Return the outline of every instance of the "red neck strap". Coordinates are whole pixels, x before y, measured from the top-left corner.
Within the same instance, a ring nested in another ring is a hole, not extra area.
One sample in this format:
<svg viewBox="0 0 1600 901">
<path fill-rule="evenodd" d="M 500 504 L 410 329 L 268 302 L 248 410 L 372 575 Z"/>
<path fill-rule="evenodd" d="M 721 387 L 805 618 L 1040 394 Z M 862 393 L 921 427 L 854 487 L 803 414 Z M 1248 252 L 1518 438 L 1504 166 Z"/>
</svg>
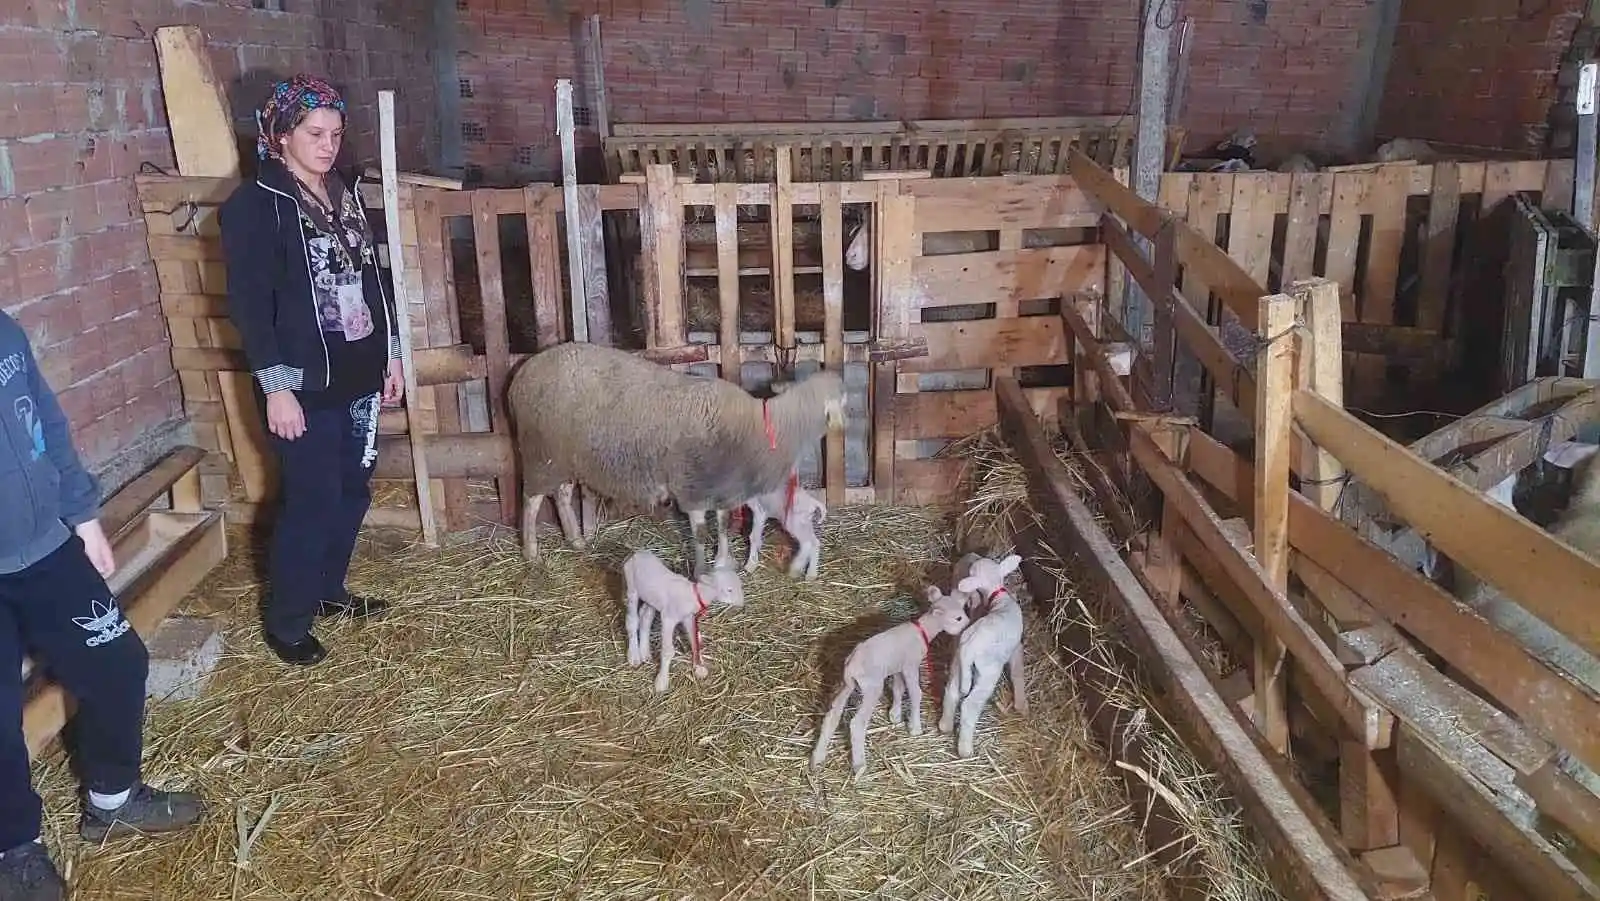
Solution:
<svg viewBox="0 0 1600 901">
<path fill-rule="evenodd" d="M 692 621 L 692 660 L 694 665 L 698 666 L 702 664 L 702 656 L 701 651 L 702 647 L 699 630 L 699 621 L 701 617 L 707 610 L 707 605 L 698 582 L 693 582 L 694 597 L 697 604 L 697 609 Z"/>
<path fill-rule="evenodd" d="M 992 607 L 996 599 L 1001 595 L 1007 593 L 1003 585 L 993 590 L 978 607 L 978 615 L 986 614 Z"/>
<path fill-rule="evenodd" d="M 931 641 L 923 626 L 919 620 L 913 620 L 912 623 L 915 627 L 921 639 L 924 646 L 923 660 L 931 683 L 932 679 Z"/>
</svg>

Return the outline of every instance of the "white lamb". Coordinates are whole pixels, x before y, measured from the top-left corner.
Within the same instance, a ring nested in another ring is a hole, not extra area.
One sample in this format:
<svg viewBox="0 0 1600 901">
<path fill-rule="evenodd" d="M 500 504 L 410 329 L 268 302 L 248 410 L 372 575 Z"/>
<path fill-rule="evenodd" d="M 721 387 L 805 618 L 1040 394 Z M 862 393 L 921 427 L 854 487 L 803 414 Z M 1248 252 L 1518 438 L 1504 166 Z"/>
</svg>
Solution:
<svg viewBox="0 0 1600 901">
<path fill-rule="evenodd" d="M 965 601 L 973 615 L 972 625 L 960 634 L 954 664 L 945 686 L 939 729 L 945 735 L 955 727 L 958 703 L 960 708 L 958 756 L 972 756 L 975 730 L 983 708 L 997 688 L 1003 670 L 1009 668 L 1016 712 L 1027 714 L 1022 644 L 1023 620 L 1021 609 L 1012 593 L 1005 587 L 1005 577 L 1019 567 L 1022 558 L 1012 553 L 999 562 L 970 553 L 957 562 L 955 595 Z"/>
<path fill-rule="evenodd" d="M 796 578 L 804 571 L 806 581 L 816 580 L 820 559 L 820 540 L 816 531 L 828 513 L 824 503 L 798 485 L 798 480 L 792 475 L 787 487 L 754 498 L 746 504 L 752 518 L 747 561 L 743 572 L 750 573 L 756 569 L 765 525 L 768 519 L 774 520 L 797 542 L 797 549 L 789 568 L 789 577 Z"/>
<path fill-rule="evenodd" d="M 959 635 L 969 622 L 961 599 L 945 595 L 932 585 L 924 590 L 930 607 L 913 620 L 893 626 L 860 642 L 845 659 L 841 686 L 825 715 L 810 761 L 813 771 L 820 768 L 850 697 L 859 689 L 860 700 L 850 724 L 851 758 L 853 774 L 860 775 L 866 767 L 865 743 L 867 728 L 881 697 L 884 678 L 896 677 L 907 692 L 909 703 L 908 727 L 911 735 L 920 735 L 922 693 L 919 673 L 930 653 L 932 640 L 940 634 Z M 890 711 L 892 720 L 898 722 L 897 711 L 899 690 L 897 686 L 895 704 Z"/>
<path fill-rule="evenodd" d="M 704 678 L 708 671 L 702 661 L 698 622 L 710 604 L 738 607 L 744 604 L 742 583 L 730 557 L 717 556 L 709 572 L 694 581 L 671 570 L 650 550 L 637 550 L 622 565 L 626 589 L 626 630 L 628 638 L 628 664 L 636 667 L 648 661 L 650 643 L 649 632 L 656 615 L 660 615 L 660 665 L 654 684 L 655 692 L 667 691 L 676 630 L 681 626 L 689 640 L 695 678 Z"/>
</svg>

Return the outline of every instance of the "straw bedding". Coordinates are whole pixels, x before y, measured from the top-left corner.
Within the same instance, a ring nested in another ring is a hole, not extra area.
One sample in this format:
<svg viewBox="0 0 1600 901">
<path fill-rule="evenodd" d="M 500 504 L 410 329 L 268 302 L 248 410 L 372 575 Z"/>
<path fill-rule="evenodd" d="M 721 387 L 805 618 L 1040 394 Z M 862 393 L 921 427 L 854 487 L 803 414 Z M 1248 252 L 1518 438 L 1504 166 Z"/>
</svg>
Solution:
<svg viewBox="0 0 1600 901">
<path fill-rule="evenodd" d="M 647 517 L 608 523 L 587 556 L 546 535 L 539 568 L 521 562 L 514 535 L 504 534 L 432 551 L 370 532 L 358 552 L 351 586 L 394 599 L 397 609 L 379 622 L 321 625 L 331 657 L 309 671 L 283 667 L 263 650 L 253 612 L 259 585 L 245 535 L 235 529 L 232 555 L 186 604 L 193 611 L 226 610 L 227 656 L 200 699 L 153 705 L 148 724 L 148 778 L 157 784 L 197 785 L 213 806 L 202 829 L 163 840 L 85 849 L 76 839 L 73 785 L 58 754 L 35 767 L 47 811 L 47 836 L 82 898 L 258 899 L 675 898 L 975 898 L 1156 899 L 1163 873 L 1145 855 L 1136 817 L 1081 720 L 1076 700 L 1036 609 L 1028 604 L 1031 717 L 1016 717 L 1005 686 L 983 718 L 978 755 L 964 762 L 935 730 L 939 690 L 927 691 L 924 735 L 909 737 L 879 710 L 869 740 L 868 775 L 852 781 L 843 734 L 820 775 L 809 774 L 805 761 L 843 656 L 856 639 L 910 615 L 924 579 L 946 579 L 950 527 L 929 511 L 849 506 L 829 513 L 820 581 L 793 583 L 781 571 L 791 543 L 771 537 L 761 569 L 747 579 L 748 607 L 714 612 L 703 625 L 710 677 L 695 683 L 681 649 L 666 696 L 651 693 L 652 667 L 626 668 L 617 564 L 633 548 L 648 545 L 676 565 L 681 540 L 670 525 Z"/>
</svg>

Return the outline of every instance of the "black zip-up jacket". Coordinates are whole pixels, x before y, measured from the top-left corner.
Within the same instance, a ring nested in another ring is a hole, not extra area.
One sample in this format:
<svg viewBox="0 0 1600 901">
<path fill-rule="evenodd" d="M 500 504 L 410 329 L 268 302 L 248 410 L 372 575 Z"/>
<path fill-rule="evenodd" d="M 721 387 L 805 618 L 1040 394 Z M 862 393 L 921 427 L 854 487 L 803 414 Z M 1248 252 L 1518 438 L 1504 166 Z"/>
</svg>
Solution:
<svg viewBox="0 0 1600 901">
<path fill-rule="evenodd" d="M 262 160 L 257 178 L 244 180 L 221 206 L 218 213 L 226 268 L 227 303 L 230 319 L 240 334 L 246 359 L 262 391 L 325 391 L 331 384 L 329 352 L 311 279 L 311 259 L 301 221 L 297 188 L 289 171 L 277 160 Z M 373 313 L 382 320 L 389 362 L 401 358 L 401 348 L 394 303 L 375 265 L 362 267 L 365 297 L 381 299 Z M 359 195 L 360 177 L 345 178 L 349 190 Z"/>
</svg>

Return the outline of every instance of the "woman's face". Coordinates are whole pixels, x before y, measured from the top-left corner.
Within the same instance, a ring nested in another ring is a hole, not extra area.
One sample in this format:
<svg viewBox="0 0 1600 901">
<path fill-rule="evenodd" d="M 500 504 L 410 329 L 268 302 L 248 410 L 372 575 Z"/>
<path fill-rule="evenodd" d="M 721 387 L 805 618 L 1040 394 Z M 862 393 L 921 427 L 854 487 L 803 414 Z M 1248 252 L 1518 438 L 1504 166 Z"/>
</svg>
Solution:
<svg viewBox="0 0 1600 901">
<path fill-rule="evenodd" d="M 285 158 L 294 166 L 311 174 L 319 176 L 326 174 L 331 168 L 341 146 L 344 122 L 342 114 L 335 109 L 319 108 L 312 111 L 287 135 L 281 138 Z"/>
</svg>

